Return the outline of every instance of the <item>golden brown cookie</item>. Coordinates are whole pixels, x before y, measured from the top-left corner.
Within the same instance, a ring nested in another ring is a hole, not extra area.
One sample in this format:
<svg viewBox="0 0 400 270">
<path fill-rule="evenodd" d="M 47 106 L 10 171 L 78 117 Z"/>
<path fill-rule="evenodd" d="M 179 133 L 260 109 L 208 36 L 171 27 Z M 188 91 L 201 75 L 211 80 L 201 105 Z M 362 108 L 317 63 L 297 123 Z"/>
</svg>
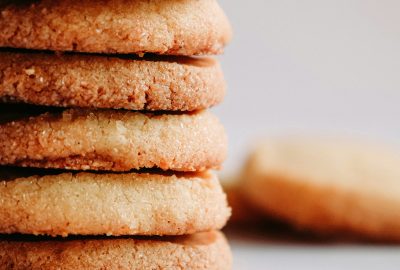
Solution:
<svg viewBox="0 0 400 270">
<path fill-rule="evenodd" d="M 19 237 L 8 238 L 0 240 L 0 268 L 14 270 L 36 269 L 47 270 L 53 269 L 72 270 L 80 269 L 93 270 L 103 269 L 112 270 L 120 270 L 164 269 L 229 270 L 232 266 L 232 257 L 230 249 L 226 240 L 222 233 L 213 231 L 186 236 L 175 237 L 131 238 L 89 239 L 76 239 L 72 240 L 66 239 L 48 239 L 34 238 L 26 239 Z"/>
<path fill-rule="evenodd" d="M 81 107 L 141 110 L 191 111 L 205 109 L 221 102 L 225 93 L 225 83 L 219 63 L 215 60 L 210 58 L 166 57 L 151 56 L 142 58 L 131 56 L 117 57 L 75 54 L 57 54 L 38 52 L 24 52 L 0 51 L 0 100 L 25 102 L 33 104 L 68 107 Z"/>
<path fill-rule="evenodd" d="M 50 175 L 39 175 L 46 172 L 32 172 L 16 174 L 21 168 L 12 169 L 8 168 L 2 168 L 0 178 L 0 233 L 16 233 L 57 236 L 78 235 L 180 235 L 223 228 L 230 215 L 230 210 L 227 204 L 226 197 L 215 175 L 207 172 L 200 174 L 184 174 L 130 173 L 122 174 L 100 173 L 76 173 L 78 174 L 54 172 Z"/>
<path fill-rule="evenodd" d="M 266 213 L 286 221 L 299 228 L 325 234 L 343 234 L 352 233 L 380 240 L 400 240 L 400 202 L 399 198 L 400 190 L 400 154 L 392 149 L 355 141 L 324 138 L 283 138 L 268 140 L 258 146 L 249 159 L 243 181 L 243 188 L 247 197 L 253 204 Z"/>
<path fill-rule="evenodd" d="M 226 135 L 223 127 L 215 116 L 206 111 L 189 114 L 156 114 L 109 110 L 88 110 L 70 109 L 59 113 L 45 114 L 38 116 L 6 123 L 0 125 L 0 164 L 34 167 L 71 169 L 78 170 L 99 170 L 128 171 L 132 169 L 151 168 L 155 167 L 165 170 L 188 171 L 200 171 L 211 168 L 219 168 L 226 155 L 227 145 Z"/>
<path fill-rule="evenodd" d="M 179 55 L 191 55 L 218 54 L 223 52 L 223 48 L 231 38 L 231 29 L 227 19 L 216 0 L 137 0 L 133 1 L 113 0 L 94 1 L 90 0 L 67 0 L 61 1 L 43 0 L 39 1 L 29 0 L 19 1 L 1 1 L 0 6 L 0 47 L 9 47 L 61 51 L 72 51 L 106 53 L 149 53 Z"/>
<path fill-rule="evenodd" d="M 240 177 L 232 177 L 227 179 L 222 177 L 222 185 L 223 189 L 227 196 L 228 203 L 232 210 L 231 216 L 229 220 L 228 226 L 230 225 L 244 228 L 250 225 L 258 224 L 264 222 L 265 218 L 263 212 L 259 211 L 260 210 L 254 208 L 251 203 L 248 202 L 247 197 L 243 193 L 243 189 L 238 179 Z"/>
</svg>

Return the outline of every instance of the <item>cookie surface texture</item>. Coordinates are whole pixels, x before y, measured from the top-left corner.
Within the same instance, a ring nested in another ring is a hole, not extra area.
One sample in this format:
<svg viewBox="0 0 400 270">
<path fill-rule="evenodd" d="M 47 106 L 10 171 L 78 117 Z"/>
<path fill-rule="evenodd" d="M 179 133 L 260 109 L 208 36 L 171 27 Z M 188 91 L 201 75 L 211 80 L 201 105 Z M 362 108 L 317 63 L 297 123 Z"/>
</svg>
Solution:
<svg viewBox="0 0 400 270">
<path fill-rule="evenodd" d="M 231 30 L 228 20 L 216 0 L 153 0 L 149 1 L 145 0 L 126 1 L 122 0 L 104 0 L 100 1 L 84 0 L 71 0 L 59 1 L 45 0 L 39 1 L 24 0 L 20 1 L 3 1 L 0 5 L 0 47 L 7 47 L 59 51 L 73 51 L 99 53 L 148 53 L 178 55 L 194 55 L 217 54 L 222 53 L 224 47 L 231 38 Z"/>
<path fill-rule="evenodd" d="M 28 52 L 2 51 L 0 55 L 0 100 L 22 102 L 40 105 L 68 107 L 97 108 L 123 109 L 134 110 L 191 111 L 205 109 L 220 103 L 223 99 L 225 92 L 225 84 L 222 72 L 219 64 L 216 60 L 209 58 L 171 57 L 160 57 L 152 56 L 141 58 L 133 56 L 121 56 L 117 57 L 79 54 L 64 54 L 60 55 L 40 52 Z"/>
<path fill-rule="evenodd" d="M 176 175 L 172 174 L 132 173 L 125 174 L 65 173 L 50 175 L 44 175 L 22 176 L 18 174 L 9 172 L 10 168 L 4 168 L 0 185 L 1 204 L 0 209 L 0 233 L 8 234 L 15 233 L 58 236 L 77 235 L 180 235 L 223 228 L 230 215 L 230 210 L 227 205 L 226 198 L 216 176 L 210 173 Z M 15 172 L 22 170 L 17 168 Z"/>
<path fill-rule="evenodd" d="M 208 112 L 202 111 L 190 114 L 147 114 L 125 111 L 103 110 L 88 110 L 70 109 L 58 113 L 46 114 L 22 120 L 17 120 L 0 125 L 0 163 L 4 165 L 10 165 L 81 170 L 99 170 L 128 171 L 133 169 L 150 168 L 160 168 L 164 170 L 187 171 L 201 171 L 212 168 L 219 168 L 226 155 L 227 141 L 224 129 L 215 116 Z"/>
<path fill-rule="evenodd" d="M 39 240 L 35 239 L 27 240 L 0 239 L 0 268 L 5 269 L 19 270 L 28 269 L 41 269 L 45 270 L 56 269 L 70 270 L 79 269 L 95 270 L 100 269 L 119 270 L 124 269 L 164 269 L 229 270 L 232 266 L 232 255 L 223 233 L 213 231 L 189 236 L 158 238 L 125 238 L 78 240 Z"/>
</svg>

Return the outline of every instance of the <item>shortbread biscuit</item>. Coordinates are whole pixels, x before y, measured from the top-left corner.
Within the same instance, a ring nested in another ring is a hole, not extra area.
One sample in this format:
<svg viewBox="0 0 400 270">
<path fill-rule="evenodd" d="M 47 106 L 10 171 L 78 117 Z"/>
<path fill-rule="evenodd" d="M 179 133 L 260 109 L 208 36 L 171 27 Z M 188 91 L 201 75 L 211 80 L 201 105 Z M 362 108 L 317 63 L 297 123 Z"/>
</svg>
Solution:
<svg viewBox="0 0 400 270">
<path fill-rule="evenodd" d="M 128 171 L 133 169 L 150 168 L 160 168 L 164 170 L 187 171 L 200 171 L 211 168 L 219 168 L 226 155 L 227 141 L 224 129 L 215 116 L 206 111 L 189 114 L 149 114 L 125 111 L 103 110 L 88 110 L 70 109 L 60 113 L 46 114 L 26 119 L 13 121 L 0 125 L 0 164 L 49 168 L 56 168 L 80 170 L 97 170 Z"/>
<path fill-rule="evenodd" d="M 29 174 L 15 175 L 15 170 L 24 170 L 20 168 L 2 168 L 0 187 L 0 233 L 8 234 L 15 233 L 58 236 L 79 235 L 180 235 L 223 228 L 230 215 L 230 210 L 227 204 L 226 197 L 215 175 L 207 172 L 200 174 L 179 174 L 133 173 L 119 174 L 103 173 L 97 174 L 84 172 L 75 174 L 67 172 L 48 175 L 37 175 L 37 172 L 29 172 Z"/>
<path fill-rule="evenodd" d="M 389 150 L 382 147 L 350 140 L 323 138 L 303 138 L 290 138 L 272 139 L 260 144 L 250 158 L 243 179 L 243 188 L 248 199 L 256 206 L 265 211 L 269 215 L 277 217 L 290 223 L 299 228 L 325 234 L 353 234 L 383 240 L 400 240 L 400 155 L 395 151 Z"/>
<path fill-rule="evenodd" d="M 229 205 L 232 210 L 232 213 L 227 226 L 231 225 L 241 227 L 251 225 L 258 224 L 265 221 L 265 215 L 257 209 L 257 210 L 249 203 L 246 197 L 243 193 L 243 189 L 237 177 L 232 177 L 234 178 L 226 179 L 222 178 L 222 185 L 223 189 L 227 196 L 227 200 Z"/>
<path fill-rule="evenodd" d="M 1 1 L 0 6 L 0 47 L 9 47 L 61 51 L 72 51 L 106 53 L 148 53 L 182 55 L 193 55 L 216 54 L 222 53 L 224 47 L 231 38 L 231 29 L 227 19 L 216 0 L 137 0 L 133 1 L 115 0 L 96 1 L 88 0 L 67 0 L 61 1 L 45 0 L 39 1 L 23 0 L 21 1 Z"/>
<path fill-rule="evenodd" d="M 164 269 L 229 270 L 232 266 L 232 257 L 230 249 L 226 240 L 222 233 L 213 231 L 186 236 L 175 237 L 131 238 L 91 239 L 61 239 L 44 239 L 33 237 L 26 239 L 16 236 L 0 240 L 0 268 L 14 270 L 36 269 L 47 270 L 53 269 L 74 270 L 78 269 L 93 270 L 103 269 L 112 270 L 120 270 Z"/>
<path fill-rule="evenodd" d="M 160 57 L 152 56 L 140 58 L 134 56 L 114 57 L 106 56 L 66 54 L 61 55 L 41 52 L 26 52 L 0 51 L 0 99 L 42 105 L 69 107 L 111 108 L 116 109 L 142 110 L 189 111 L 205 109 L 222 102 L 225 92 L 225 84 L 222 72 L 219 64 L 216 60 L 209 58 L 171 57 Z"/>
</svg>

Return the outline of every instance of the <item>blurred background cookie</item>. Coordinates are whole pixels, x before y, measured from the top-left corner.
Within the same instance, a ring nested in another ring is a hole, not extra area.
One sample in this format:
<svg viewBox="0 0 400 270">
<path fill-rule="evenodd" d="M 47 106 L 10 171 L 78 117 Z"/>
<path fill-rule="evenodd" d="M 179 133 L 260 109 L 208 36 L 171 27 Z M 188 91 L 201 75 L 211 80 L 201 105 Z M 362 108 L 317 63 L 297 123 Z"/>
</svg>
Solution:
<svg viewBox="0 0 400 270">
<path fill-rule="evenodd" d="M 252 205 L 267 215 L 284 221 L 295 227 L 311 231 L 318 234 L 334 234 L 339 235 L 354 234 L 378 240 L 400 241 L 400 202 L 398 194 L 400 193 L 400 157 L 399 152 L 388 147 L 350 140 L 318 137 L 287 137 L 266 140 L 256 146 L 254 151 L 250 155 L 241 179 L 241 187 L 246 198 Z"/>
</svg>

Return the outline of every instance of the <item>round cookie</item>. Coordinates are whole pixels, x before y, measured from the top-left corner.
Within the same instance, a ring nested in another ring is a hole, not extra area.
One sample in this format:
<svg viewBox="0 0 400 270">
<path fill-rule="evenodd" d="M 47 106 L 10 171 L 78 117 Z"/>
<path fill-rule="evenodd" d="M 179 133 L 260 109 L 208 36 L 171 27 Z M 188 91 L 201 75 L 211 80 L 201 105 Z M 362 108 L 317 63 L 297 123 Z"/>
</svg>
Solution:
<svg viewBox="0 0 400 270">
<path fill-rule="evenodd" d="M 206 111 L 189 114 L 148 114 L 126 111 L 104 110 L 90 110 L 70 109 L 59 113 L 49 113 L 10 122 L 0 125 L 0 164 L 34 167 L 71 169 L 76 170 L 95 170 L 128 171 L 133 169 L 150 168 L 160 168 L 164 170 L 187 171 L 200 171 L 212 168 L 219 168 L 226 155 L 227 145 L 226 135 L 223 127 L 215 116 Z"/>
<path fill-rule="evenodd" d="M 216 54 L 222 53 L 224 47 L 232 37 L 231 28 L 227 19 L 216 0 L 137 0 L 133 1 L 115 0 L 94 1 L 90 0 L 69 0 L 59 1 L 45 0 L 39 1 L 25 0 L 23 1 L 3 1 L 0 6 L 0 47 L 9 47 L 59 51 L 71 51 L 105 53 L 149 53 L 179 55 L 193 55 Z"/>
<path fill-rule="evenodd" d="M 400 241 L 400 154 L 383 147 L 355 141 L 325 138 L 300 138 L 285 138 L 268 140 L 259 145 L 250 157 L 242 181 L 243 189 L 249 201 L 269 216 L 274 216 L 286 221 L 299 228 L 313 231 L 317 233 L 339 235 L 353 234 L 379 240 Z"/>
<path fill-rule="evenodd" d="M 209 58 L 171 57 L 152 56 L 141 58 L 133 56 L 114 57 L 106 56 L 74 54 L 57 54 L 38 52 L 22 52 L 0 51 L 0 100 L 25 102 L 33 104 L 68 107 L 83 107 L 139 110 L 194 111 L 208 108 L 221 102 L 225 93 L 225 84 L 222 72 L 219 64 L 216 60 Z"/>
<path fill-rule="evenodd" d="M 99 174 L 82 172 L 76 174 L 55 172 L 51 175 L 42 175 L 35 171 L 20 175 L 8 168 L 3 168 L 0 179 L 0 233 L 8 234 L 15 233 L 58 236 L 83 235 L 180 235 L 222 228 L 231 214 L 224 194 L 216 176 L 210 173 L 194 174 L 175 174 L 135 173 L 119 174 L 103 173 Z M 16 168 L 17 173 L 22 168 Z"/>
<path fill-rule="evenodd" d="M 180 269 L 229 270 L 232 266 L 232 254 L 225 238 L 221 232 L 212 231 L 188 236 L 157 238 L 121 238 L 74 240 L 65 239 L 43 240 L 35 238 L 31 239 L 14 239 L 18 237 L 0 240 L 0 269 L 40 269 L 44 270 L 57 269 L 70 270 L 81 269 L 92 270 L 105 269 L 112 270 L 129 269 L 133 270 L 152 269 Z"/>
</svg>

